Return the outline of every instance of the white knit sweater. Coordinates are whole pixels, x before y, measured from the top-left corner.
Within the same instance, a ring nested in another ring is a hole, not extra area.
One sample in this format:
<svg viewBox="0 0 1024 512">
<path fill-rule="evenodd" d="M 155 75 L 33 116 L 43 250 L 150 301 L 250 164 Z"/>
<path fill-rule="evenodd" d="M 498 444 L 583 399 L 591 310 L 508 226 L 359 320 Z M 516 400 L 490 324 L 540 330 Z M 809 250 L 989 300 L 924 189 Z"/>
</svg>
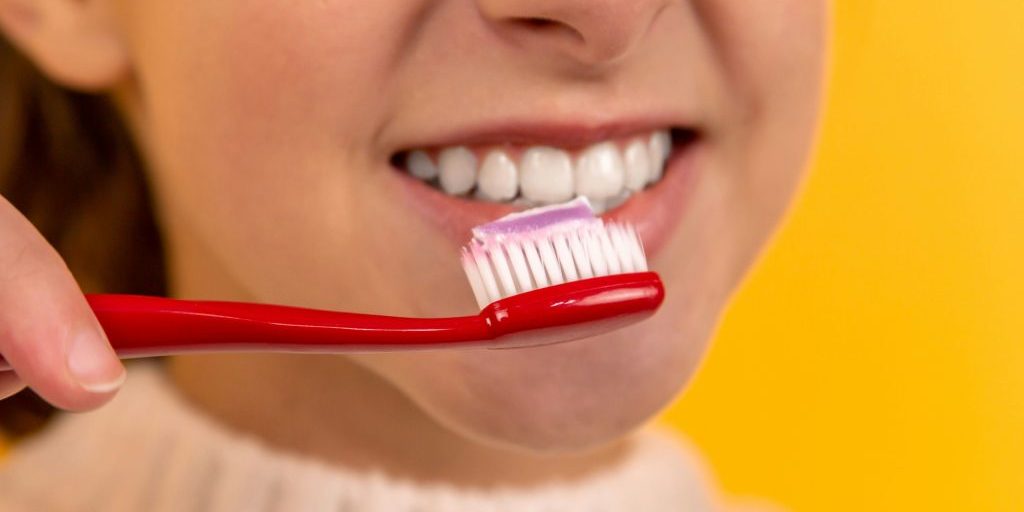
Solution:
<svg viewBox="0 0 1024 512">
<path fill-rule="evenodd" d="M 154 366 L 138 365 L 131 368 L 127 385 L 109 405 L 93 413 L 62 415 L 43 432 L 20 444 L 0 466 L 0 510 L 5 512 L 122 511 L 289 511 L 445 512 L 618 511 L 713 511 L 713 496 L 696 458 L 676 439 L 666 432 L 646 431 L 637 436 L 630 454 L 619 467 L 578 480 L 558 482 L 536 487 L 484 491 L 414 483 L 379 474 L 355 472 L 271 448 L 254 439 L 230 430 L 188 406 Z"/>
</svg>

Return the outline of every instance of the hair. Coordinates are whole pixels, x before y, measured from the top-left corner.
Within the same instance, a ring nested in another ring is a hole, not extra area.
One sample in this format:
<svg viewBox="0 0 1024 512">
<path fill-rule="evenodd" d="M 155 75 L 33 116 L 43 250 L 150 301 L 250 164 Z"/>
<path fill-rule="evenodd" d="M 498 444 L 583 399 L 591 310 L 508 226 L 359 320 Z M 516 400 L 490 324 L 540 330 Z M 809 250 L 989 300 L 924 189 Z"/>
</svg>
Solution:
<svg viewBox="0 0 1024 512">
<path fill-rule="evenodd" d="M 107 96 L 70 91 L 47 78 L 0 36 L 0 194 L 25 215 L 62 256 L 84 292 L 164 294 L 166 286 L 162 248 L 146 184 L 143 162 L 119 113 Z M 40 427 L 53 410 L 28 390 L 0 403 L 0 427 L 6 435 L 17 437 Z"/>
</svg>

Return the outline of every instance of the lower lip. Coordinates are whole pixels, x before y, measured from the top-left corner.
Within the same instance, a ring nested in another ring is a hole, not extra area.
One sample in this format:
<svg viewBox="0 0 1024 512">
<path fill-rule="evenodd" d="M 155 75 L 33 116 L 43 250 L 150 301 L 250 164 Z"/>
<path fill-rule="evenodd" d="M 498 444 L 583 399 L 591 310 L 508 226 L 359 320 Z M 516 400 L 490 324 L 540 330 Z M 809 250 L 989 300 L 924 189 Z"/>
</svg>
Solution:
<svg viewBox="0 0 1024 512">
<path fill-rule="evenodd" d="M 676 148 L 666 164 L 664 176 L 657 184 L 633 195 L 622 205 L 601 215 L 603 220 L 633 225 L 637 229 L 649 258 L 655 257 L 665 245 L 686 210 L 695 182 L 699 140 Z M 459 247 L 468 242 L 472 228 L 521 209 L 513 205 L 472 200 L 448 195 L 396 168 L 394 173 L 412 208 L 434 225 Z"/>
</svg>

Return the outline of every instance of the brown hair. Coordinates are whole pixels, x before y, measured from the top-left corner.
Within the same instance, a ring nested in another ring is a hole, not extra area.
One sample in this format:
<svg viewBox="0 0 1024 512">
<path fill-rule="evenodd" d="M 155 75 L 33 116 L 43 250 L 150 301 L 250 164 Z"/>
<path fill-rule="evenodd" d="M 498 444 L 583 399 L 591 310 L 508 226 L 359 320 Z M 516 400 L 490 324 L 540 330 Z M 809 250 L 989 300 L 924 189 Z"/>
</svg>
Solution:
<svg viewBox="0 0 1024 512">
<path fill-rule="evenodd" d="M 111 100 L 103 96 L 78 93 L 51 82 L 0 36 L 0 194 L 27 216 L 62 256 L 85 292 L 162 294 L 166 289 L 162 250 L 146 186 L 142 160 Z M 0 403 L 0 427 L 10 435 L 18 435 L 37 426 L 50 409 L 29 391 Z"/>
</svg>

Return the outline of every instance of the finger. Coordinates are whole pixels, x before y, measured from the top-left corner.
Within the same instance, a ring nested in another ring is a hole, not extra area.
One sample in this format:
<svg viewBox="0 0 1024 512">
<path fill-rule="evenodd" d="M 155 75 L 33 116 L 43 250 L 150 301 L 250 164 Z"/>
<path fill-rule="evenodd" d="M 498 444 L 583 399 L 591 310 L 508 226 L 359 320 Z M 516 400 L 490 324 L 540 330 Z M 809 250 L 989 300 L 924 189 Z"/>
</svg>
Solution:
<svg viewBox="0 0 1024 512">
<path fill-rule="evenodd" d="M 25 388 L 25 384 L 14 371 L 5 371 L 0 373 L 0 400 L 8 398 L 16 394 Z"/>
<path fill-rule="evenodd" d="M 0 352 L 23 381 L 45 400 L 60 408 L 78 411 L 92 409 L 106 402 L 120 386 L 125 377 L 124 368 L 110 347 L 96 319 L 67 268 L 57 253 L 24 217 L 5 200 L 0 197 Z"/>
</svg>

